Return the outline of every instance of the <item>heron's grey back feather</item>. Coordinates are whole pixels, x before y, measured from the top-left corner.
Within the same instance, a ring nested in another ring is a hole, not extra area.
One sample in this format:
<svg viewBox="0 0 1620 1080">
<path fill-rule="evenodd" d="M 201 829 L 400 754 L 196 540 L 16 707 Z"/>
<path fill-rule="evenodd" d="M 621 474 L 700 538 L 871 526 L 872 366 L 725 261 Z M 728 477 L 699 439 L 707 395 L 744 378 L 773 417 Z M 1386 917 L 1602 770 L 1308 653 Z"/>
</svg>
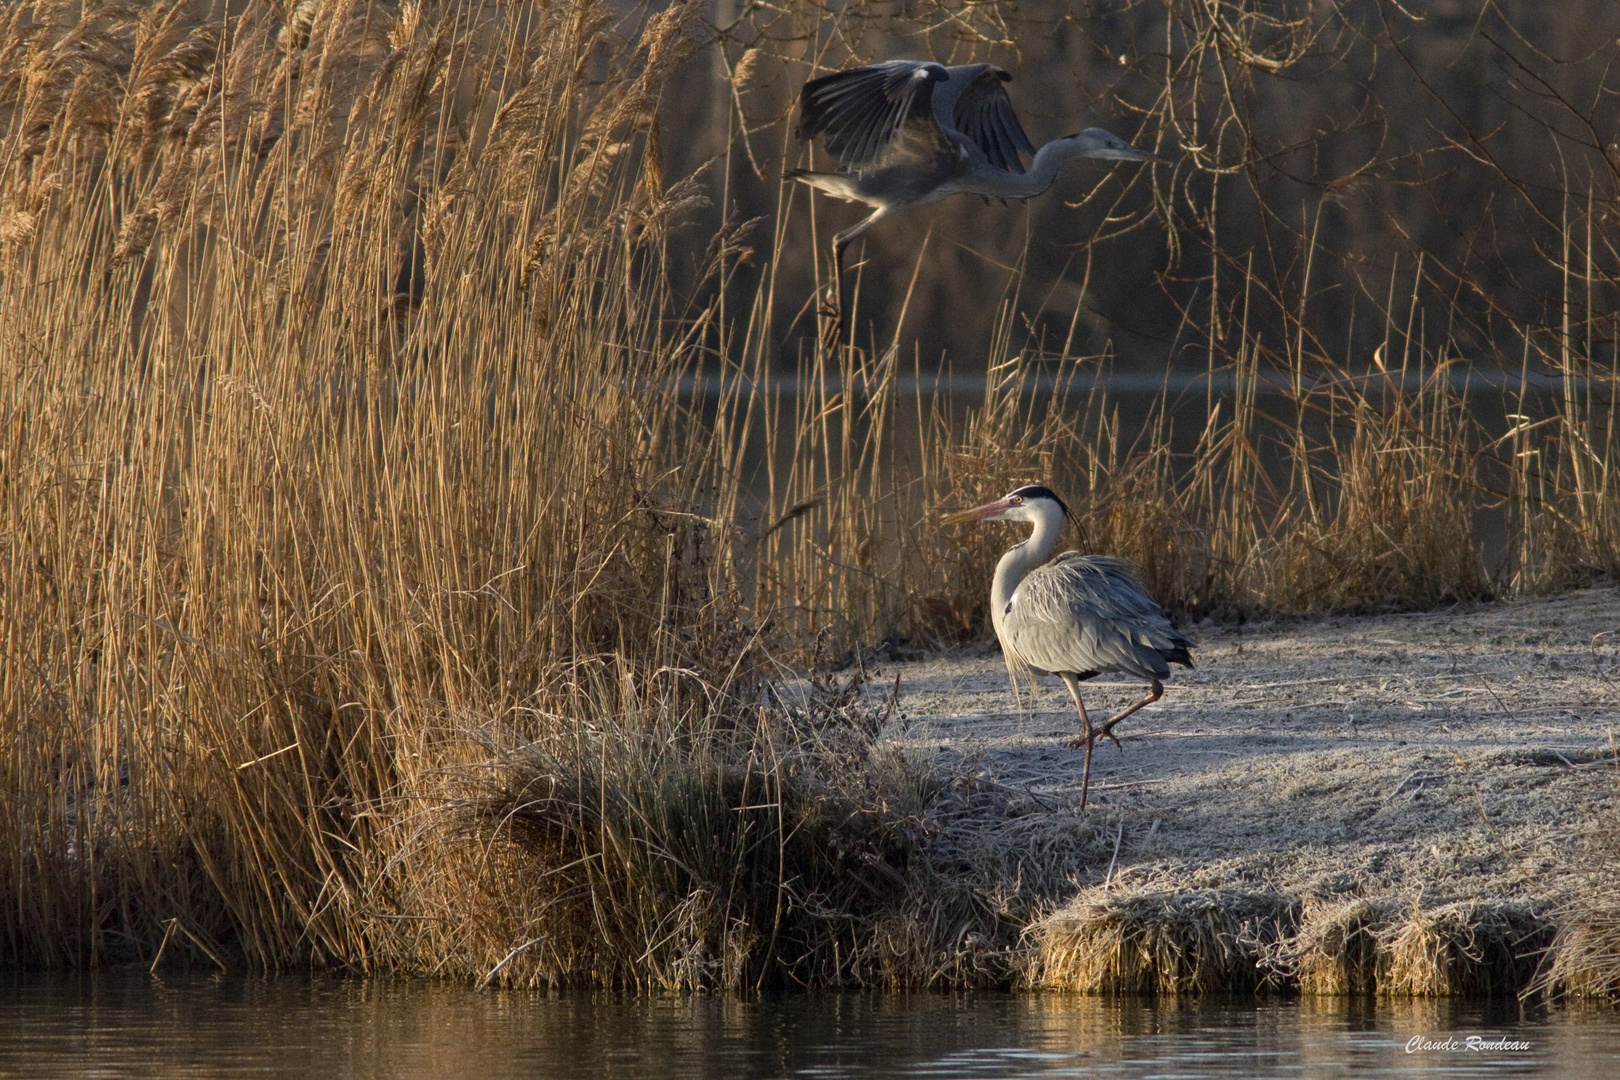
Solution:
<svg viewBox="0 0 1620 1080">
<path fill-rule="evenodd" d="M 1021 152 L 1033 155 L 1035 150 L 1021 126 L 1002 85 L 1009 75 L 989 64 L 948 67 L 928 61 L 896 60 L 839 71 L 805 83 L 800 96 L 799 137 L 809 139 L 823 135 L 825 149 L 849 170 L 883 163 L 902 131 L 969 154 L 973 147 L 997 169 L 1022 174 Z"/>
<path fill-rule="evenodd" d="M 1011 662 L 1047 672 L 1071 672 L 1083 679 L 1105 672 L 1119 672 L 1145 679 L 1167 678 L 1171 661 L 1192 667 L 1189 651 L 1193 643 L 1175 630 L 1160 608 L 1133 577 L 1127 562 L 1111 557 L 1065 553 L 1056 560 L 1029 573 L 1015 589 L 999 620 L 1003 647 Z"/>
</svg>

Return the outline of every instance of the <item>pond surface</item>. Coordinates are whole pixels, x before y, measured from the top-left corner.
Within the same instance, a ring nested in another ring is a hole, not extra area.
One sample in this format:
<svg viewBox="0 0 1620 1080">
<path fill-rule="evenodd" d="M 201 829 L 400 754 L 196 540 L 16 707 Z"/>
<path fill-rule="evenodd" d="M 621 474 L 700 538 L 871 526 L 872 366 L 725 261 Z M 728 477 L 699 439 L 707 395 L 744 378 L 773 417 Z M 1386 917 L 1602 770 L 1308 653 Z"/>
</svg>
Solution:
<svg viewBox="0 0 1620 1080">
<path fill-rule="evenodd" d="M 1049 994 L 809 995 L 746 1001 L 725 997 L 635 998 L 491 992 L 409 982 L 288 978 L 272 980 L 118 972 L 89 975 L 0 975 L 0 1077 L 129 1077 L 150 1080 L 191 1077 L 364 1078 L 561 1078 L 1208 1077 L 1547 1076 L 1609 1080 L 1620 1075 L 1620 1010 L 1544 1010 L 1434 1002 L 1373 1005 L 1321 1000 L 1173 1005 Z M 1407 1049 L 1414 1039 L 1454 1046 Z M 1470 1050 L 1470 1035 L 1486 1041 Z"/>
</svg>

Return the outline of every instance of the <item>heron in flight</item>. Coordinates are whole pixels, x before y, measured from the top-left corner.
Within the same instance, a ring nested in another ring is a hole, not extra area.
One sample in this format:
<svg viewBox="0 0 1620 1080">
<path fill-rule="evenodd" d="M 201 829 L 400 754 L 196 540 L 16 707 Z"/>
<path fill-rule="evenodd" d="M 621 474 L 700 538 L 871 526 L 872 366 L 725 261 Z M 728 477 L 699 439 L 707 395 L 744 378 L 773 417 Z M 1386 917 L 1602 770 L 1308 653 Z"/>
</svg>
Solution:
<svg viewBox="0 0 1620 1080">
<path fill-rule="evenodd" d="M 1005 199 L 1028 199 L 1051 188 L 1063 163 L 1077 156 L 1117 161 L 1157 160 L 1153 155 L 1098 127 L 1053 140 L 1036 150 L 1023 129 L 1002 85 L 1012 76 L 992 64 L 949 66 L 917 60 L 894 60 L 840 71 L 807 82 L 801 90 L 797 134 L 806 141 L 822 135 L 824 147 L 838 161 L 838 172 L 790 170 L 784 175 L 844 200 L 875 208 L 866 218 L 833 236 L 835 299 L 838 292 L 843 253 L 849 242 L 890 213 L 964 192 Z M 1033 158 L 1026 172 L 1021 154 Z M 834 329 L 841 303 L 834 303 Z"/>
<path fill-rule="evenodd" d="M 1003 520 L 1033 523 L 1031 536 L 1009 549 L 998 562 L 991 589 L 991 617 L 1011 675 L 1021 671 L 1055 674 L 1065 682 L 1077 708 L 1082 734 L 1069 744 L 1085 750 L 1080 808 L 1086 807 L 1092 751 L 1097 740 L 1106 737 L 1119 744 L 1112 730 L 1122 719 L 1159 699 L 1172 662 L 1192 669 L 1192 642 L 1177 632 L 1123 560 L 1068 551 L 1046 564 L 1071 513 L 1059 497 L 1044 486 L 1026 485 L 995 501 L 943 517 L 944 524 Z M 1149 694 L 1099 726 L 1091 723 L 1078 684 L 1105 672 L 1119 672 L 1149 680 Z"/>
</svg>

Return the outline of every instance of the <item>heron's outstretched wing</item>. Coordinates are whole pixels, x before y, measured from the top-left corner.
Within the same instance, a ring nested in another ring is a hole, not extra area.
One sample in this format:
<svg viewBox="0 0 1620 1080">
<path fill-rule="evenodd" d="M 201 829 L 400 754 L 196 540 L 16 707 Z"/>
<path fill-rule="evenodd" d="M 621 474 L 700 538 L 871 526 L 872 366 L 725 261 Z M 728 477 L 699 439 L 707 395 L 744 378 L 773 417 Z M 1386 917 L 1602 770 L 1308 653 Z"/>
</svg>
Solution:
<svg viewBox="0 0 1620 1080">
<path fill-rule="evenodd" d="M 807 82 L 801 90 L 797 135 L 806 140 L 823 135 L 825 148 L 845 168 L 856 168 L 875 162 L 898 133 L 912 121 L 919 120 L 932 124 L 931 94 L 934 84 L 947 78 L 946 69 L 937 63 L 911 60 L 894 60 L 833 73 Z"/>
<path fill-rule="evenodd" d="M 1034 156 L 1035 148 L 1022 128 L 1003 85 L 1012 77 L 1002 69 L 987 64 L 974 66 L 983 70 L 972 76 L 955 99 L 953 115 L 955 128 L 979 147 L 993 167 L 1020 174 L 1025 171 L 1019 156 L 1020 152 Z M 961 68 L 948 69 L 953 81 L 972 70 Z"/>
<path fill-rule="evenodd" d="M 1002 620 L 1002 633 L 1011 639 L 1011 648 L 1022 662 L 1050 672 L 1069 671 L 1085 677 L 1114 670 L 1144 678 L 1165 678 L 1171 661 L 1190 667 L 1192 642 L 1175 630 L 1160 608 L 1133 577 L 1126 562 L 1108 557 L 1075 555 L 1052 562 L 1030 573 L 1016 590 Z"/>
</svg>

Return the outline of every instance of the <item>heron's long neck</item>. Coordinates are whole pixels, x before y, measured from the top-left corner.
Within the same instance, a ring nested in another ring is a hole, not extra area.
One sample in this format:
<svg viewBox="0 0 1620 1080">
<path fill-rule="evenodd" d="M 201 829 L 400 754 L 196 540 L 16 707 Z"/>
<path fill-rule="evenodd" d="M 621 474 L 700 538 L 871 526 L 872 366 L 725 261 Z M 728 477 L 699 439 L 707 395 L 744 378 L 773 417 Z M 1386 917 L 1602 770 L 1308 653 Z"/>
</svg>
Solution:
<svg viewBox="0 0 1620 1080">
<path fill-rule="evenodd" d="M 1037 520 L 1033 531 L 1027 539 L 1008 550 L 998 562 L 992 585 L 992 619 L 999 635 L 1003 616 L 1015 590 L 1028 573 L 1046 561 L 1059 541 L 1062 528 L 1061 518 Z"/>
<path fill-rule="evenodd" d="M 983 168 L 976 170 L 973 176 L 974 191 L 987 196 L 1009 198 L 1026 198 L 1041 194 L 1052 186 L 1061 168 L 1068 160 L 1091 153 L 1093 149 L 1070 139 L 1060 139 L 1047 143 L 1039 149 L 1028 172 L 1020 174 L 998 169 Z"/>
</svg>

